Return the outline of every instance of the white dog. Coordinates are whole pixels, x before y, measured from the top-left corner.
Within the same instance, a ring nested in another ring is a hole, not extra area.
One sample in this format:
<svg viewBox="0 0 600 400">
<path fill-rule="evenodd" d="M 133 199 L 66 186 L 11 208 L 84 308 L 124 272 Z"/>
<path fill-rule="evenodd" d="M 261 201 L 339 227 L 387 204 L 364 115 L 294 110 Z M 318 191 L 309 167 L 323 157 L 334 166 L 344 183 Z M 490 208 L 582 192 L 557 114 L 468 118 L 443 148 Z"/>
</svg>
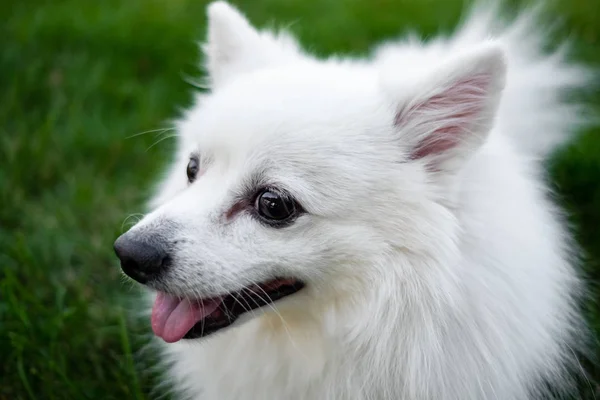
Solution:
<svg viewBox="0 0 600 400">
<path fill-rule="evenodd" d="M 208 5 L 208 40 L 205 48 L 210 94 L 203 94 L 178 123 L 178 151 L 147 216 L 114 243 L 125 273 L 153 290 L 152 329 L 161 340 L 171 379 L 183 398 L 215 400 L 315 399 L 514 400 L 548 398 L 548 382 L 565 389 L 582 325 L 576 302 L 582 289 L 570 260 L 570 241 L 543 184 L 540 160 L 566 139 L 581 121 L 579 109 L 560 100 L 562 90 L 583 87 L 589 82 L 586 71 L 565 62 L 560 54 L 542 55 L 541 35 L 529 14 L 502 28 L 492 11 L 474 11 L 454 36 L 424 44 L 412 39 L 383 45 L 367 60 L 335 58 L 320 60 L 305 53 L 289 35 L 256 31 L 240 13 L 222 1 Z"/>
</svg>

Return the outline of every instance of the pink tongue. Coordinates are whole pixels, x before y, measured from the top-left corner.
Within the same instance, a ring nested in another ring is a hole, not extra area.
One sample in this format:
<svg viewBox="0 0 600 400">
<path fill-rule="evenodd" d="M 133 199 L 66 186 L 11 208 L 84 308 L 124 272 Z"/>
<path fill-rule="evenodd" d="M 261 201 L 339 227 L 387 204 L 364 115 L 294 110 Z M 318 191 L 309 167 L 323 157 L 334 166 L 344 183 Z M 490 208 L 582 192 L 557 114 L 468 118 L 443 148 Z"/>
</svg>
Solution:
<svg viewBox="0 0 600 400">
<path fill-rule="evenodd" d="M 216 310 L 221 302 L 221 298 L 203 300 L 202 302 L 191 302 L 188 300 L 181 300 L 165 293 L 159 292 L 157 296 L 152 310 L 151 325 L 156 336 L 160 337 L 166 342 L 170 343 L 178 341 L 184 337 L 192 328 L 197 323 Z"/>
</svg>

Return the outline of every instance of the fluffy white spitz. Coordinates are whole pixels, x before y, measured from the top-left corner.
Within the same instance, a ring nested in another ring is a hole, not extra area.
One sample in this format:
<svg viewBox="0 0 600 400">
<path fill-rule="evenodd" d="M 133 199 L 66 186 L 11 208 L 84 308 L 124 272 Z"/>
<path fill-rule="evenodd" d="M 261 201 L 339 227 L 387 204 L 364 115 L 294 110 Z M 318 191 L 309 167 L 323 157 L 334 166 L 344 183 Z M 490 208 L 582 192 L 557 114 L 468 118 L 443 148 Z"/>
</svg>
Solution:
<svg viewBox="0 0 600 400">
<path fill-rule="evenodd" d="M 581 287 L 571 261 L 570 240 L 543 182 L 541 161 L 584 120 L 577 107 L 564 101 L 563 92 L 589 84 L 588 72 L 565 61 L 561 51 L 544 56 L 541 32 L 529 13 L 504 26 L 491 8 L 477 8 L 453 36 L 424 43 L 411 39 L 383 44 L 367 59 L 317 58 L 306 53 L 289 34 L 255 30 L 238 11 L 222 1 L 208 5 L 208 39 L 204 48 L 210 93 L 203 93 L 178 123 L 178 150 L 146 217 L 114 243 L 125 273 L 152 289 L 152 329 L 160 341 L 171 379 L 182 398 L 213 400 L 329 399 L 512 400 L 548 398 L 547 386 L 566 387 L 582 325 L 577 305 Z"/>
</svg>

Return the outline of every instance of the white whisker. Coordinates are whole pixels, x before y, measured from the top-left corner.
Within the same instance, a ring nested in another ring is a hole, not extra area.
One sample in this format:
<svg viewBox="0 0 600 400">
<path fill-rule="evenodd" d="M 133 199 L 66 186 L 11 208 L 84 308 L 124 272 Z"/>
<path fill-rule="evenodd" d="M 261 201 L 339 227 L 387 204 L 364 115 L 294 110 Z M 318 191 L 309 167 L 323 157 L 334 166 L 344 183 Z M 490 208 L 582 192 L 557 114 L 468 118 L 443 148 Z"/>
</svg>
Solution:
<svg viewBox="0 0 600 400">
<path fill-rule="evenodd" d="M 133 218 L 137 218 L 137 220 L 132 224 L 134 225 L 138 223 L 145 215 L 141 213 L 135 213 L 128 215 L 124 220 L 121 226 L 121 232 L 123 232 L 125 226 L 128 221 Z"/>
<path fill-rule="evenodd" d="M 173 130 L 176 128 L 170 127 L 168 128 L 162 128 L 145 131 L 134 134 L 127 137 L 124 139 L 129 139 L 143 135 L 155 132 L 159 132 L 158 136 L 166 132 L 168 132 Z"/>
<path fill-rule="evenodd" d="M 165 136 L 161 138 L 155 142 L 145 150 L 148 151 L 155 146 L 161 142 L 168 139 L 173 138 L 178 136 L 178 134 L 176 133 L 174 134 Z"/>
<path fill-rule="evenodd" d="M 267 297 L 270 300 L 267 304 L 275 314 L 279 317 L 286 332 L 290 341 L 294 347 L 294 348 L 299 349 L 293 338 L 288 324 L 272 302 L 272 300 L 268 294 L 260 285 L 256 285 Z M 246 289 L 253 293 L 262 300 L 265 301 L 261 296 L 250 288 Z"/>
</svg>

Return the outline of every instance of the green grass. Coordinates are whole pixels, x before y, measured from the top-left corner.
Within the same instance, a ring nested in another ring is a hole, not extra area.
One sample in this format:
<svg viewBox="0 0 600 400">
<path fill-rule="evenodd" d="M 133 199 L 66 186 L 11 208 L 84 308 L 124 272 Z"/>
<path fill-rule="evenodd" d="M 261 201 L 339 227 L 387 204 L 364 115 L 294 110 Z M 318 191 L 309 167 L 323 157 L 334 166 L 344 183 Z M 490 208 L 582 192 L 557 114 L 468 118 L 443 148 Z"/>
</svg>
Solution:
<svg viewBox="0 0 600 400">
<path fill-rule="evenodd" d="M 41 399 L 141 399 L 150 396 L 156 379 L 144 370 L 155 363 L 151 351 L 141 352 L 148 330 L 147 321 L 137 323 L 128 310 L 137 292 L 121 281 L 111 242 L 130 222 L 123 224 L 126 216 L 141 211 L 153 181 L 168 158 L 172 143 L 165 141 L 154 147 L 156 132 L 129 138 L 136 133 L 159 128 L 190 101 L 192 89 L 184 78 L 198 76 L 196 40 L 203 38 L 205 2 L 197 0 L 130 0 L 78 1 L 6 0 L 0 3 L 0 232 L 0 400 Z M 461 1 L 439 0 L 249 0 L 236 2 L 258 26 L 288 23 L 310 49 L 322 55 L 334 52 L 363 53 L 371 43 L 413 29 L 427 35 L 452 29 L 465 5 Z M 600 276 L 600 194 L 600 130 L 584 132 L 581 139 L 555 157 L 550 166 L 562 204 L 567 207 L 577 238 L 588 254 L 584 266 L 595 294 Z M 596 0 L 563 0 L 548 6 L 549 18 L 563 20 L 562 36 L 570 35 L 576 42 L 576 57 L 600 67 L 600 3 Z M 600 315 L 591 301 L 588 312 L 592 326 L 600 333 Z M 600 113 L 600 98 L 592 96 L 591 102 Z"/>
</svg>

